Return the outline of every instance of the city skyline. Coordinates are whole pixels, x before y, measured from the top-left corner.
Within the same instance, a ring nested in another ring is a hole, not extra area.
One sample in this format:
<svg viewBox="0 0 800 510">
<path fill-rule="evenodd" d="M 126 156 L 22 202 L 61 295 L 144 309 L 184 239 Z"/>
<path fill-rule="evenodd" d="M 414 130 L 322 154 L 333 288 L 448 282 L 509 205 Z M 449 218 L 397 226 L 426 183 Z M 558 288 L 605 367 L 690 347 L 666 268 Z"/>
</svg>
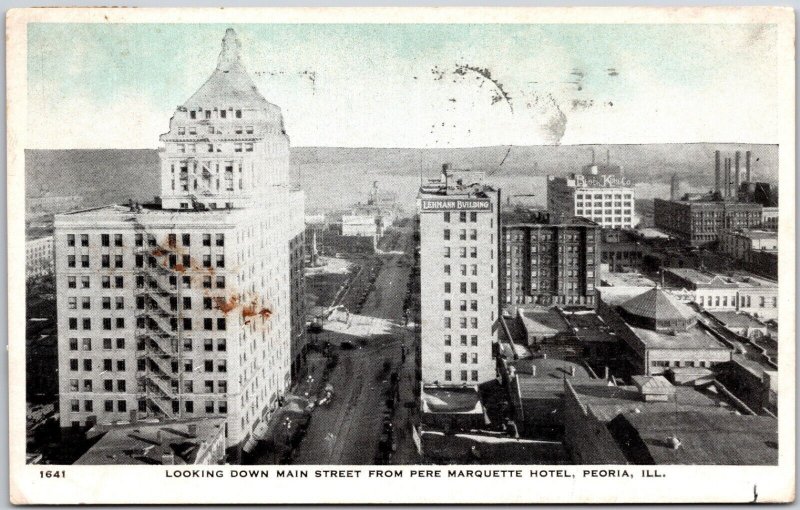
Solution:
<svg viewBox="0 0 800 510">
<path fill-rule="evenodd" d="M 313 10 L 220 11 L 130 11 L 130 17 L 30 11 L 10 26 L 9 46 L 21 57 L 9 83 L 12 138 L 9 198 L 23 213 L 25 268 L 10 274 L 24 276 L 23 305 L 8 310 L 24 328 L 24 343 L 11 343 L 9 356 L 25 375 L 25 392 L 11 392 L 12 408 L 25 404 L 25 439 L 12 429 L 12 453 L 42 478 L 78 477 L 77 466 L 104 466 L 109 475 L 90 499 L 159 498 L 157 489 L 140 495 L 127 486 L 105 494 L 127 466 L 144 466 L 139 486 L 151 487 L 151 472 L 169 478 L 275 479 L 328 477 L 342 490 L 351 478 L 398 478 L 381 490 L 385 499 L 400 488 L 424 502 L 478 501 L 491 490 L 530 503 L 549 500 L 529 483 L 570 483 L 579 493 L 581 480 L 607 483 L 612 488 L 648 483 L 633 499 L 688 499 L 694 489 L 681 469 L 714 466 L 702 483 L 749 492 L 754 467 L 786 468 L 792 452 L 781 433 L 793 424 L 793 311 L 790 306 L 794 223 L 785 213 L 794 201 L 793 147 L 787 140 L 785 54 L 791 46 L 784 22 L 767 9 L 676 11 L 582 9 L 576 18 L 548 17 L 551 10 L 478 9 L 460 23 L 433 8 L 428 16 L 404 17 L 402 9 L 349 17 Z M 475 478 L 471 493 L 441 490 L 447 478 Z M 414 471 L 437 483 L 437 500 L 417 486 Z M 296 501 L 332 494 L 326 485 L 311 485 Z M 492 472 L 514 473 L 522 489 L 505 488 Z M 772 487 L 756 477 L 755 499 L 772 500 Z M 266 485 L 256 498 L 274 500 L 279 491 Z M 351 486 L 354 499 L 369 497 L 367 485 Z M 190 497 L 207 497 L 207 480 Z"/>
</svg>

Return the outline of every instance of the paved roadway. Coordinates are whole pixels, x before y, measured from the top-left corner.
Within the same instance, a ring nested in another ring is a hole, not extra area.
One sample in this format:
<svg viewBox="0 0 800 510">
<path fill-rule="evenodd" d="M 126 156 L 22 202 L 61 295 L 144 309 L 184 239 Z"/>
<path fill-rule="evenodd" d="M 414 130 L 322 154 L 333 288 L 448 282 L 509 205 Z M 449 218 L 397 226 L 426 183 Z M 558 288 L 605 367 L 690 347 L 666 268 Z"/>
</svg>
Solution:
<svg viewBox="0 0 800 510">
<path fill-rule="evenodd" d="M 361 314 L 391 321 L 396 327 L 391 335 L 368 339 L 367 347 L 339 351 L 339 361 L 330 378 L 335 394 L 331 404 L 314 410 L 308 429 L 293 458 L 293 464 L 324 464 L 358 465 L 374 464 L 382 431 L 383 414 L 385 407 L 385 394 L 389 386 L 389 373 L 383 373 L 384 360 L 390 360 L 394 371 L 399 367 L 401 358 L 401 344 L 407 335 L 408 339 L 407 353 L 411 351 L 410 337 L 403 326 L 403 308 L 410 268 L 398 265 L 401 255 L 383 256 L 384 263 L 377 278 L 373 289 L 362 307 Z M 360 345 L 359 339 L 347 338 L 342 334 L 340 340 L 350 340 L 356 346 Z M 408 357 L 406 365 L 414 362 Z"/>
</svg>

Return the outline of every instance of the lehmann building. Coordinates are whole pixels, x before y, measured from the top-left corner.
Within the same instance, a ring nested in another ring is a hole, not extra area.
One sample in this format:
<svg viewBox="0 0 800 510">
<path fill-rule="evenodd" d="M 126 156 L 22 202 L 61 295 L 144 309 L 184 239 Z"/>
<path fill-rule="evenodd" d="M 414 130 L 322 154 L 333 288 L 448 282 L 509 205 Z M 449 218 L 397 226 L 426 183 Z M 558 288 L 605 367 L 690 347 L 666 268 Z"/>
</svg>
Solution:
<svg viewBox="0 0 800 510">
<path fill-rule="evenodd" d="M 483 183 L 483 172 L 452 171 L 448 165 L 444 165 L 440 179 L 430 181 L 421 187 L 419 197 L 420 227 L 421 297 L 421 375 L 423 383 L 447 386 L 474 386 L 492 379 L 496 376 L 493 348 L 499 311 L 498 287 L 497 283 L 500 191 Z"/>
<path fill-rule="evenodd" d="M 303 228 L 303 193 L 289 190 L 289 144 L 280 109 L 264 100 L 240 61 L 240 42 L 231 28 L 225 34 L 217 67 L 209 79 L 172 117 L 169 131 L 161 136 L 160 197 L 152 204 L 107 207 L 56 216 L 55 225 L 61 426 L 79 428 L 97 422 L 129 421 L 146 418 L 175 419 L 227 417 L 228 445 L 244 445 L 260 422 L 266 421 L 289 386 L 292 361 L 292 310 L 298 315 L 303 294 L 293 287 L 292 259 Z"/>
</svg>

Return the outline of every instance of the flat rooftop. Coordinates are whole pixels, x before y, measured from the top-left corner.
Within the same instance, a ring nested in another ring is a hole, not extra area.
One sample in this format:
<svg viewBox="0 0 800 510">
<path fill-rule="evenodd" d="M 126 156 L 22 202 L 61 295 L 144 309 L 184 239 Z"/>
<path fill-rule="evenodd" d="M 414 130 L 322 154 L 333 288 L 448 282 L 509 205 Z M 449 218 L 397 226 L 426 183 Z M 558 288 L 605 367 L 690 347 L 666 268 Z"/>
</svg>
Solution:
<svg viewBox="0 0 800 510">
<path fill-rule="evenodd" d="M 440 414 L 483 414 L 483 408 L 480 398 L 480 394 L 477 387 L 472 386 L 456 387 L 428 385 L 424 385 L 421 390 L 422 404 L 422 409 L 423 413 Z"/>
<path fill-rule="evenodd" d="M 676 331 L 675 334 L 661 333 L 653 330 L 641 328 L 629 325 L 630 328 L 648 349 L 665 349 L 686 350 L 697 349 L 730 351 L 730 349 L 719 341 L 707 331 L 696 325 L 691 327 L 685 331 Z"/>
<path fill-rule="evenodd" d="M 96 425 L 89 433 L 105 434 L 74 464 L 83 465 L 110 465 L 163 464 L 163 455 L 174 455 L 174 464 L 193 464 L 203 443 L 209 442 L 225 431 L 225 418 L 208 419 L 154 423 L 141 422 L 123 425 Z"/>
<path fill-rule="evenodd" d="M 625 273 L 604 271 L 600 273 L 601 286 L 614 287 L 644 287 L 651 288 L 657 285 L 655 281 L 639 273 L 632 272 L 630 273 Z"/>
<path fill-rule="evenodd" d="M 531 358 L 512 361 L 507 365 L 514 367 L 518 376 L 522 379 L 529 380 L 554 380 L 561 383 L 565 377 L 576 379 L 590 379 L 591 376 L 589 372 L 583 365 L 576 363 L 564 360 L 552 358 Z M 533 374 L 533 367 L 536 367 L 536 375 Z"/>
<path fill-rule="evenodd" d="M 766 325 L 746 313 L 731 311 L 711 311 L 707 313 L 724 324 L 726 327 L 743 328 L 766 328 Z"/>
<path fill-rule="evenodd" d="M 683 412 L 678 414 L 665 412 L 627 414 L 609 427 L 627 458 L 636 464 L 675 465 L 728 465 L 735 466 L 758 465 L 778 465 L 778 432 L 776 419 L 764 416 L 730 415 L 721 416 L 717 413 L 705 412 Z M 674 449 L 669 439 L 674 435 L 680 442 L 680 446 Z M 625 432 L 634 430 L 638 437 L 632 440 Z"/>
<path fill-rule="evenodd" d="M 645 401 L 640 392 L 635 386 L 614 386 L 590 384 L 585 384 L 581 381 L 570 382 L 578 401 L 591 416 L 606 424 L 621 414 L 642 414 L 664 412 L 670 412 L 674 414 L 677 408 L 679 412 L 702 410 L 718 414 L 733 414 L 737 412 L 723 400 L 713 398 L 690 387 L 682 386 L 674 386 L 674 396 L 669 396 L 667 401 Z"/>
<path fill-rule="evenodd" d="M 565 319 L 553 307 L 540 307 L 526 307 L 518 309 L 518 315 L 527 334 L 531 334 L 535 333 L 542 334 L 553 334 L 569 331 L 569 327 Z"/>
<path fill-rule="evenodd" d="M 778 231 L 758 230 L 742 230 L 734 232 L 734 234 L 751 239 L 778 239 Z"/>
<path fill-rule="evenodd" d="M 696 285 L 718 288 L 777 288 L 777 282 L 766 279 L 744 271 L 737 271 L 726 275 L 688 268 L 664 268 L 664 271 L 675 275 Z"/>
<path fill-rule="evenodd" d="M 593 309 L 579 309 L 566 307 L 562 313 L 574 335 L 584 342 L 618 342 L 618 337 L 599 314 Z"/>
<path fill-rule="evenodd" d="M 134 211 L 129 205 L 115 205 L 106 206 L 57 214 L 54 219 L 56 223 L 62 222 L 83 221 L 91 222 L 96 221 L 141 222 L 176 223 L 180 224 L 189 223 L 195 223 L 199 221 L 236 221 L 236 217 L 248 211 L 248 209 L 240 208 L 225 208 L 201 210 L 186 209 L 182 210 L 166 209 L 160 209 L 150 204 Z"/>
</svg>

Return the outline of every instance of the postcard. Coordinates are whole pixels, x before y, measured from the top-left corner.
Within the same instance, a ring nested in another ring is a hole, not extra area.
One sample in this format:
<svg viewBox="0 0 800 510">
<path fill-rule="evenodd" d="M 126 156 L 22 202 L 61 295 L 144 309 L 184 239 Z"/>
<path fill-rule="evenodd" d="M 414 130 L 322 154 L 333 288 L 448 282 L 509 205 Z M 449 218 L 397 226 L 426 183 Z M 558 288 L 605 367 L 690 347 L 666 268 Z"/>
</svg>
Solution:
<svg viewBox="0 0 800 510">
<path fill-rule="evenodd" d="M 795 237 L 794 14 L 790 8 L 447 8 L 51 8 L 10 10 L 7 15 L 10 488 L 15 504 L 627 503 L 788 502 L 795 498 Z"/>
</svg>

